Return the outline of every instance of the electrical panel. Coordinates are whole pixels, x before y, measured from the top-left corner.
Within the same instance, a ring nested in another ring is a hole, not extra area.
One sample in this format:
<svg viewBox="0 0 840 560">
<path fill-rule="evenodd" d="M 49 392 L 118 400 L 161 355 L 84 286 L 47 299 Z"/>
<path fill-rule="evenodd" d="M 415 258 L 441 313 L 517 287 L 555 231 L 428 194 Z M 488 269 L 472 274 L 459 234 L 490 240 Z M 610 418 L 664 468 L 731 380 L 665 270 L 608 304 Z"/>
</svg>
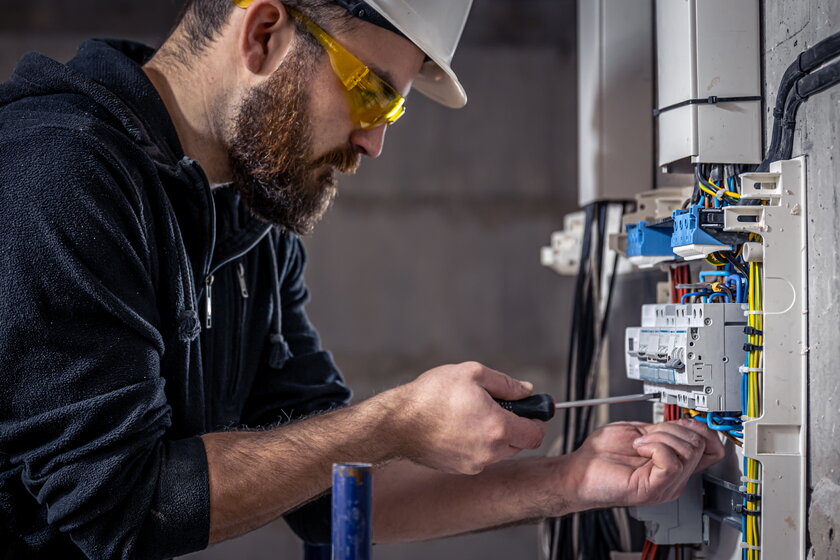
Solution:
<svg viewBox="0 0 840 560">
<path fill-rule="evenodd" d="M 578 81 L 579 105 L 578 141 L 579 167 L 579 196 L 581 207 L 596 201 L 631 200 L 636 193 L 650 188 L 653 178 L 653 123 L 649 113 L 653 107 L 653 0 L 578 0 L 578 51 L 580 56 Z"/>
<path fill-rule="evenodd" d="M 761 161 L 761 99 L 759 9 L 759 0 L 658 0 L 656 4 L 657 54 L 657 107 L 655 112 L 658 128 L 659 166 L 687 158 L 693 163 L 757 163 Z"/>
<path fill-rule="evenodd" d="M 838 33 L 807 49 L 792 61 L 779 85 L 770 145 L 763 149 L 761 0 L 579 0 L 579 197 L 585 213 L 543 252 L 543 264 L 565 273 L 577 271 L 567 391 L 575 399 L 612 394 L 611 388 L 658 395 L 653 420 L 693 419 L 718 433 L 727 450 L 724 460 L 692 479 L 681 498 L 669 504 L 631 508 L 630 514 L 645 524 L 646 538 L 641 560 L 668 556 L 688 560 L 804 560 L 806 547 L 807 333 L 807 207 L 804 157 L 791 159 L 796 111 L 804 99 L 839 82 L 833 61 L 838 55 Z M 548 526 L 548 558 L 602 557 L 605 547 L 574 543 L 576 526 L 610 535 L 609 522 L 577 513 L 571 521 Z M 566 453 L 608 414 L 601 409 L 598 416 L 568 413 L 562 447 Z M 635 201 L 635 210 L 626 204 L 620 227 L 605 227 L 604 206 L 610 201 Z M 654 35 L 655 100 L 645 110 L 649 39 Z M 630 274 L 612 291 L 621 263 L 651 272 Z M 616 380 L 614 360 L 624 354 L 624 377 Z M 630 418 L 617 410 L 618 419 L 640 419 L 638 408 Z M 609 235 L 609 253 L 601 246 Z M 651 151 L 653 129 L 657 154 Z"/>
<path fill-rule="evenodd" d="M 738 368 L 743 360 L 744 330 L 747 324 L 744 315 L 745 305 L 737 303 L 659 304 L 644 305 L 642 309 L 642 327 L 627 328 L 625 342 L 627 377 L 644 381 L 644 393 L 660 392 L 663 403 L 700 411 L 741 411 L 741 374 Z"/>
<path fill-rule="evenodd" d="M 634 230 L 662 234 L 659 266 L 669 273 L 672 303 L 642 305 L 641 326 L 625 329 L 626 376 L 643 384 L 645 393 L 658 393 L 672 417 L 690 416 L 722 434 L 729 446 L 727 458 L 685 489 L 683 495 L 671 504 L 634 508 L 631 513 L 646 524 L 648 541 L 661 545 L 694 544 L 699 557 L 727 560 L 792 560 L 805 558 L 805 485 L 807 325 L 805 158 L 772 163 L 769 173 L 744 173 L 732 184 L 743 203 L 712 207 L 696 204 L 673 211 L 671 217 L 624 224 L 628 234 L 626 254 L 633 255 Z"/>
</svg>

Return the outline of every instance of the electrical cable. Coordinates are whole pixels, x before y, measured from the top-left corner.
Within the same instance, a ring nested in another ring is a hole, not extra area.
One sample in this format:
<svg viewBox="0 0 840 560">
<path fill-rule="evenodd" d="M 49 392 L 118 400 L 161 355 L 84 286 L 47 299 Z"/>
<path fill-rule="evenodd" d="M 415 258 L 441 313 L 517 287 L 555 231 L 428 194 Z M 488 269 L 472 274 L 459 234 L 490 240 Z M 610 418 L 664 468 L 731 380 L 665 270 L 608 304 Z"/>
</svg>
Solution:
<svg viewBox="0 0 840 560">
<path fill-rule="evenodd" d="M 835 33 L 812 47 L 800 53 L 795 61 L 791 63 L 784 73 L 779 85 L 773 113 L 774 118 L 771 137 L 771 143 L 767 153 L 768 157 L 759 165 L 757 171 L 764 172 L 769 171 L 769 162 L 774 161 L 769 157 L 778 151 L 781 141 L 781 137 L 784 115 L 789 93 L 800 79 L 818 67 L 840 54 L 840 33 Z"/>
<path fill-rule="evenodd" d="M 567 400 L 580 400 L 593 397 L 597 389 L 598 372 L 616 280 L 618 256 L 613 257 L 610 268 L 605 267 L 605 253 L 608 239 L 609 219 L 615 203 L 597 202 L 585 207 L 585 223 L 581 249 L 581 264 L 575 285 L 571 334 L 569 342 L 568 375 L 565 386 Z M 608 558 L 612 551 L 622 550 L 622 532 L 616 517 L 626 513 L 610 510 L 598 510 L 578 513 L 562 518 L 547 521 L 544 539 L 548 544 L 550 559 L 575 560 L 579 558 Z M 564 410 L 562 452 L 570 453 L 579 447 L 592 430 L 594 417 L 593 408 Z"/>
</svg>

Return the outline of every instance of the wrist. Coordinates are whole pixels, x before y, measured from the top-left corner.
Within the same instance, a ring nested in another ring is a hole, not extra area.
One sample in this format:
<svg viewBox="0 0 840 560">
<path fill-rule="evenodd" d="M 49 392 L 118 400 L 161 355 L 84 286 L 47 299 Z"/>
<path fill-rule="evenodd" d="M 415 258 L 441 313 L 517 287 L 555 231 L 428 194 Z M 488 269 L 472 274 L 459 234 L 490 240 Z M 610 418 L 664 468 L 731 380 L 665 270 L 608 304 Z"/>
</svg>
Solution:
<svg viewBox="0 0 840 560">
<path fill-rule="evenodd" d="M 580 486 L 581 478 L 577 461 L 578 457 L 573 453 L 549 458 L 553 471 L 550 479 L 553 483 L 550 491 L 554 497 L 553 503 L 557 505 L 556 511 L 550 511 L 548 517 L 561 517 L 565 515 L 590 509 L 580 494 Z"/>
<path fill-rule="evenodd" d="M 406 442 L 409 431 L 406 427 L 408 423 L 404 400 L 400 394 L 400 387 L 379 394 L 358 405 L 370 429 L 369 434 L 375 441 L 374 446 L 377 450 L 377 457 L 373 462 L 378 465 L 406 457 Z"/>
</svg>

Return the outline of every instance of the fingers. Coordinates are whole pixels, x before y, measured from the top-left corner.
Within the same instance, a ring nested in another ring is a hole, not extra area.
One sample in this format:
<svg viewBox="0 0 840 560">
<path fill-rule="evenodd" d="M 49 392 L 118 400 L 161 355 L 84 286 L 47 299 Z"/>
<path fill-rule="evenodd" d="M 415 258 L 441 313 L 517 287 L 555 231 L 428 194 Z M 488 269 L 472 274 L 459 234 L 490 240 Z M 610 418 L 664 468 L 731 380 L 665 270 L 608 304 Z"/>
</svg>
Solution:
<svg viewBox="0 0 840 560">
<path fill-rule="evenodd" d="M 705 443 L 704 454 L 695 470 L 702 470 L 723 459 L 725 453 L 725 449 L 718 434 L 700 422 L 690 419 L 683 419 L 677 422 L 683 426 L 699 434 L 704 439 Z"/>
<path fill-rule="evenodd" d="M 545 436 L 546 430 L 546 425 L 543 421 L 521 418 L 515 415 L 505 414 L 510 417 L 509 422 L 509 431 L 506 438 L 506 444 L 514 447 L 518 449 L 536 449 L 540 447 Z"/>
<path fill-rule="evenodd" d="M 650 458 L 652 463 L 649 473 L 645 492 L 642 499 L 642 503 L 663 503 L 677 498 L 689 477 L 692 473 L 692 469 L 687 469 L 673 448 L 664 443 L 655 442 L 643 444 L 637 447 L 637 452 L 640 456 Z"/>
<path fill-rule="evenodd" d="M 533 388 L 531 383 L 517 380 L 500 372 L 499 372 L 478 364 L 469 363 L 464 365 L 473 369 L 472 375 L 474 380 L 489 393 L 491 397 L 504 400 L 518 400 L 523 399 L 531 395 Z"/>
<path fill-rule="evenodd" d="M 678 456 L 685 467 L 691 469 L 692 472 L 700 460 L 703 453 L 704 445 L 703 441 L 698 435 L 696 439 L 686 439 L 664 430 L 649 434 L 635 440 L 634 445 L 638 447 L 647 443 L 661 443 L 666 445 L 672 449 Z"/>
<path fill-rule="evenodd" d="M 725 451 L 718 434 L 706 426 L 702 423 L 692 419 L 685 418 L 680 420 L 655 425 L 648 431 L 661 430 L 671 431 L 672 433 L 683 434 L 690 432 L 697 435 L 689 437 L 696 437 L 701 439 L 704 444 L 703 454 L 695 470 L 702 470 L 719 461 L 724 457 Z"/>
</svg>

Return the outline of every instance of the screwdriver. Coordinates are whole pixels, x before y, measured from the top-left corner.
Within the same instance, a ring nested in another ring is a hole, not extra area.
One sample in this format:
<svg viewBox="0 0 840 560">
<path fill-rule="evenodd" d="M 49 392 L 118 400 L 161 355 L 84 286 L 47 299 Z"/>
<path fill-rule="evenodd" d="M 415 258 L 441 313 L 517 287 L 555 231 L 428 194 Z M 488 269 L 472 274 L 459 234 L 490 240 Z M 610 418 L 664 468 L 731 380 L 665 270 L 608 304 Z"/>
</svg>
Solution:
<svg viewBox="0 0 840 560">
<path fill-rule="evenodd" d="M 557 409 L 575 408 L 605 404 L 611 404 L 646 401 L 658 399 L 662 393 L 645 393 L 619 396 L 557 403 L 551 395 L 543 393 L 530 396 L 524 399 L 513 401 L 495 399 L 501 407 L 525 418 L 547 421 L 553 418 Z"/>
</svg>

